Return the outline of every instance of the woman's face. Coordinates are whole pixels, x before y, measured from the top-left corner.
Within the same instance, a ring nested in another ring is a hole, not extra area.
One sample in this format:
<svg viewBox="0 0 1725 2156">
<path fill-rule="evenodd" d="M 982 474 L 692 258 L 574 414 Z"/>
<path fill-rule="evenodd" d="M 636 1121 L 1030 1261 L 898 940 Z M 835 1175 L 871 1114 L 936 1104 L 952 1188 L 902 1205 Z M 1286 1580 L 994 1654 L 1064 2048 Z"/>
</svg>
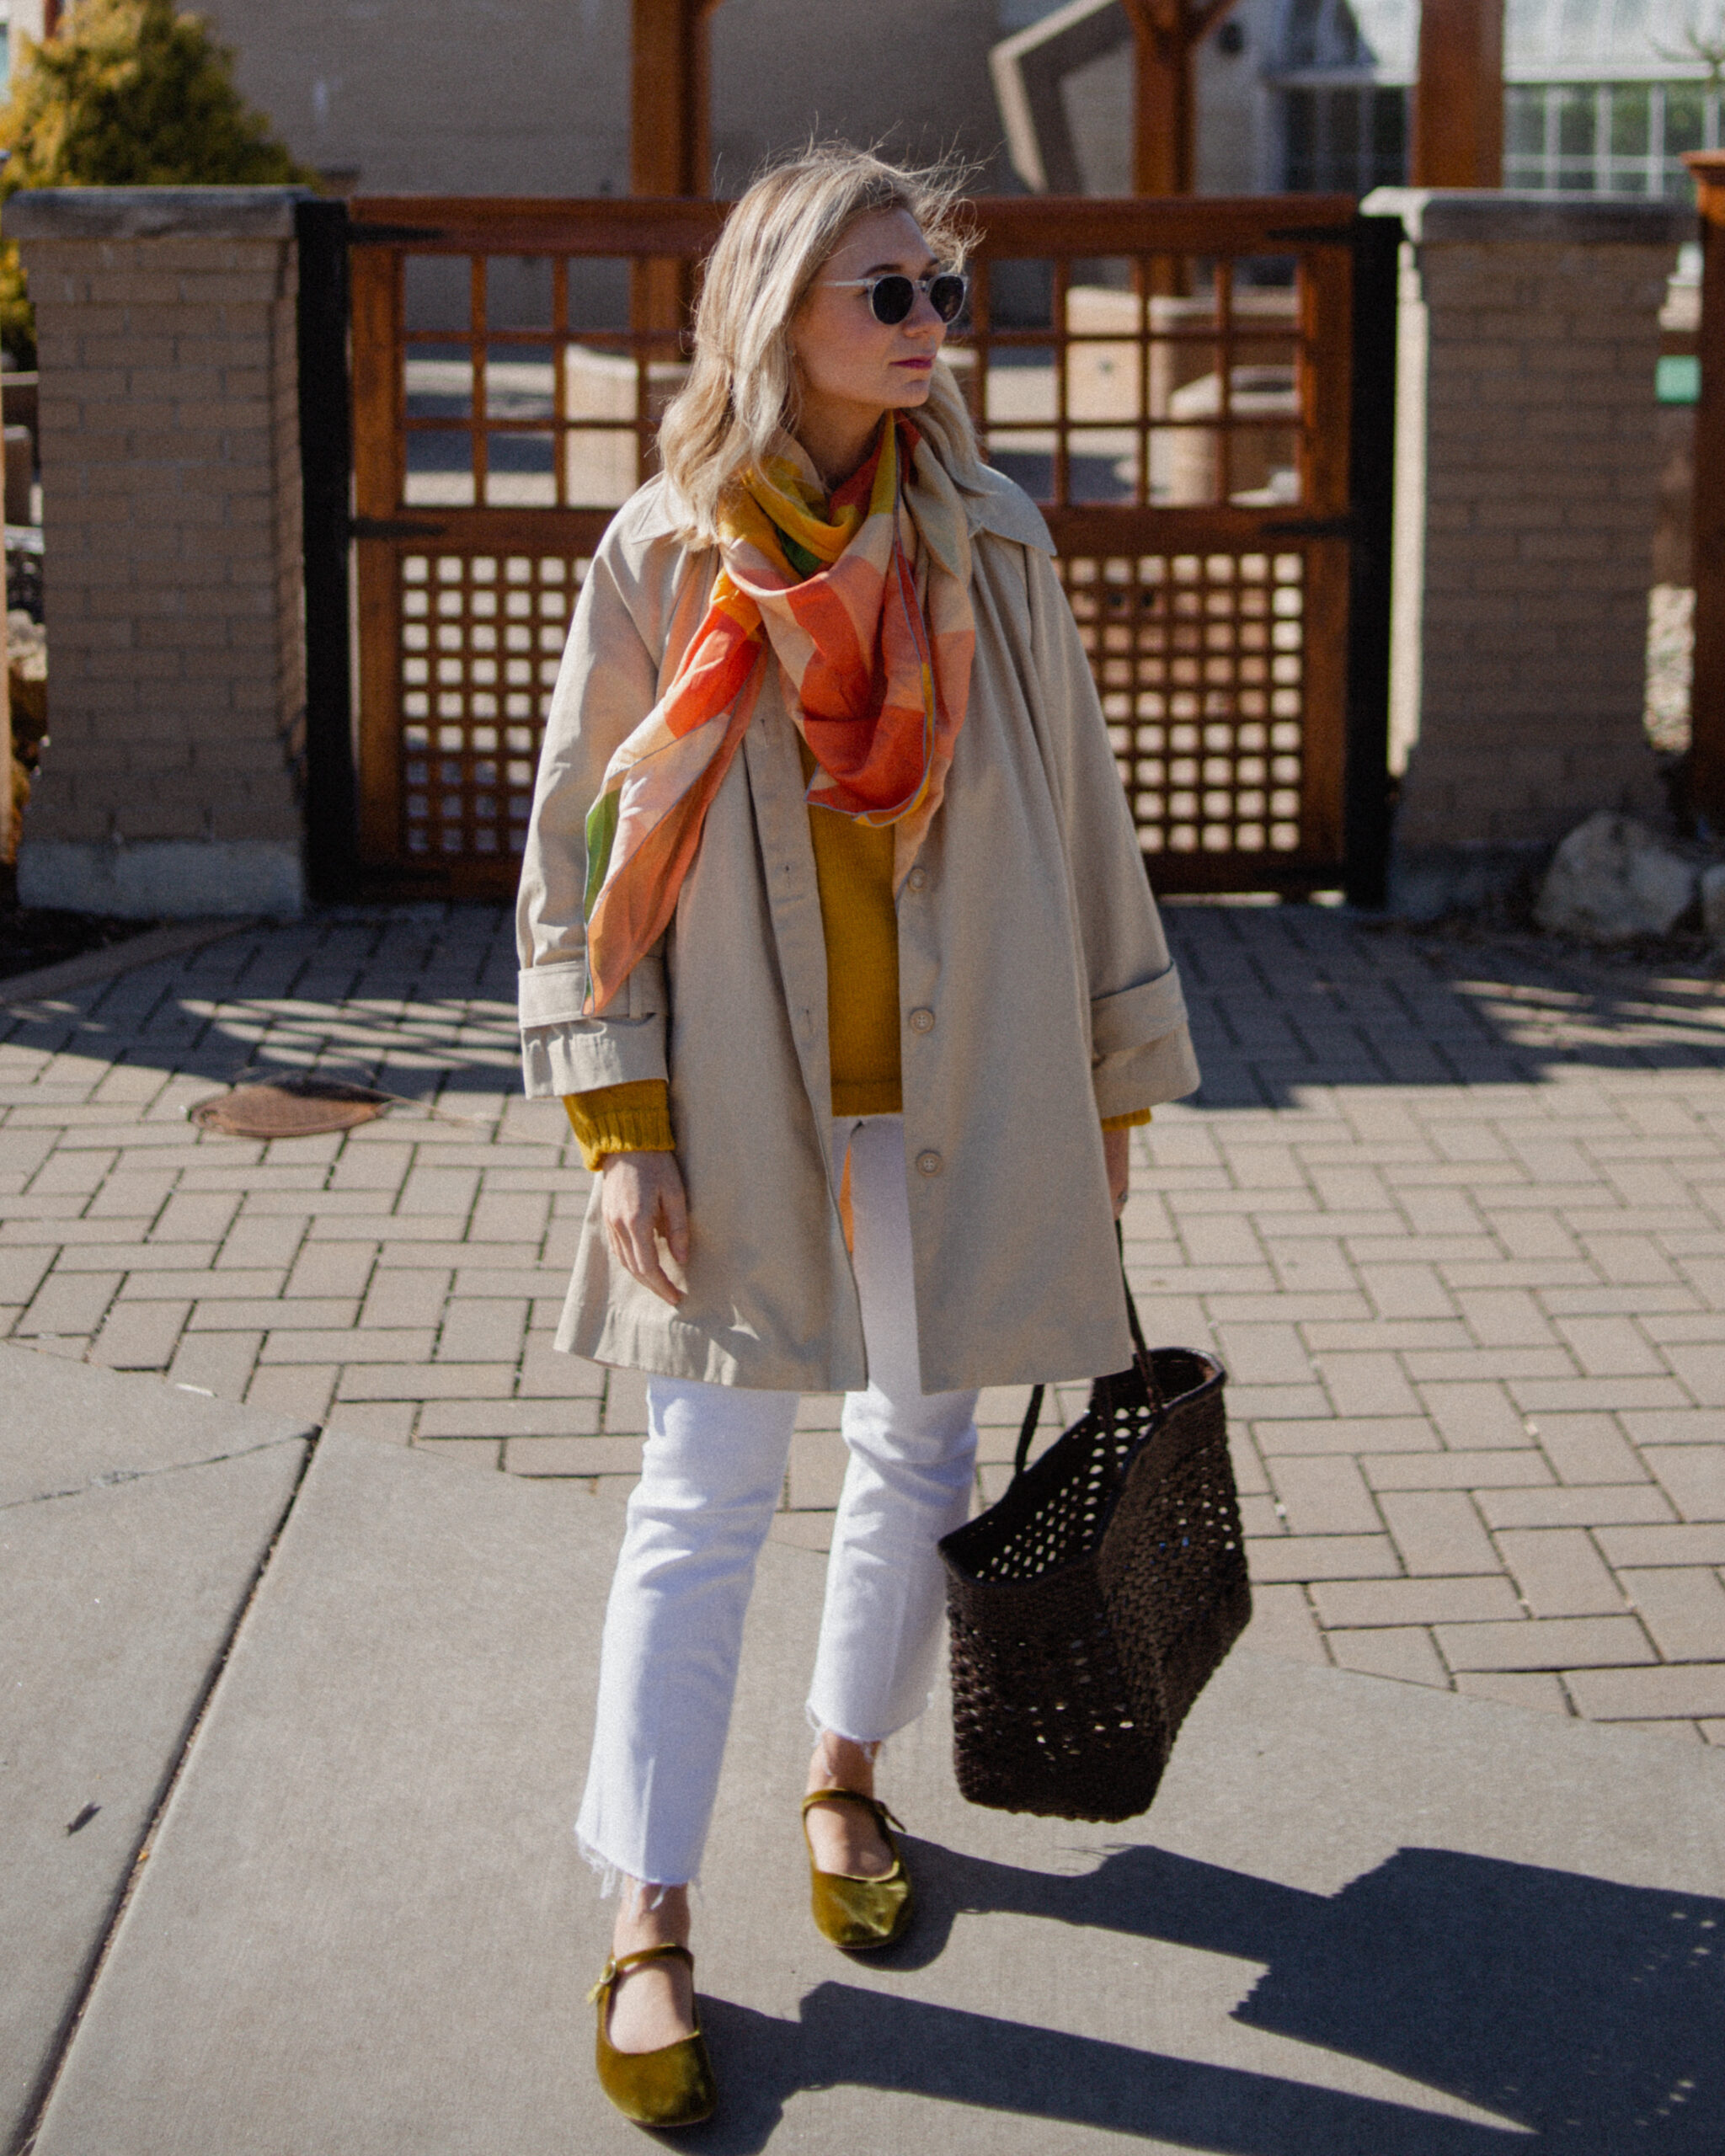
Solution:
<svg viewBox="0 0 1725 2156">
<path fill-rule="evenodd" d="M 947 331 L 925 292 L 918 291 L 906 320 L 889 327 L 874 318 L 868 291 L 845 281 L 899 273 L 916 280 L 940 269 L 915 220 L 903 209 L 863 213 L 854 221 L 823 268 L 790 326 L 791 345 L 804 406 L 847 407 L 872 424 L 884 410 L 915 407 L 927 401 L 934 361 Z"/>
</svg>

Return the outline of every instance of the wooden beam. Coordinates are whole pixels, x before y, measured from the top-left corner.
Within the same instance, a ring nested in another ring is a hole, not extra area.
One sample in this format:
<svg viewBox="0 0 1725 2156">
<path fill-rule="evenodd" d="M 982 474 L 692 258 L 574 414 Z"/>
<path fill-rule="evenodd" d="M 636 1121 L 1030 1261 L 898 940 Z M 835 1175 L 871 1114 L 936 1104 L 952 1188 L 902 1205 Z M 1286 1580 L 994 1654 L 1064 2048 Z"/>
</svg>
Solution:
<svg viewBox="0 0 1725 2156">
<path fill-rule="evenodd" d="M 1701 222 L 1702 278 L 1699 344 L 1701 382 L 1696 415 L 1693 499 L 1693 578 L 1695 589 L 1689 791 L 1692 806 L 1716 833 L 1725 830 L 1725 152 L 1690 153 L 1684 158 L 1696 182 Z"/>
<path fill-rule="evenodd" d="M 1503 77 L 1504 0 L 1422 0 L 1418 78 L 1413 100 L 1410 180 L 1421 188 L 1501 188 L 1504 115 Z"/>
</svg>

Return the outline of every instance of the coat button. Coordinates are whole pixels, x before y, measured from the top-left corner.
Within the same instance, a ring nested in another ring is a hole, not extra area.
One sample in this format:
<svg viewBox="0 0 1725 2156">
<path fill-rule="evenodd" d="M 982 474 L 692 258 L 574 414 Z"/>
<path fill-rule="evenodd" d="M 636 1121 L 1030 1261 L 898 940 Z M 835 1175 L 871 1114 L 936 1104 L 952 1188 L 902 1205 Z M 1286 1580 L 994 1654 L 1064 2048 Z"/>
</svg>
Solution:
<svg viewBox="0 0 1725 2156">
<path fill-rule="evenodd" d="M 926 1007 L 919 1007 L 911 1011 L 909 1022 L 912 1030 L 918 1034 L 927 1034 L 933 1029 L 936 1022 L 934 1011 Z"/>
<path fill-rule="evenodd" d="M 942 1156 L 937 1150 L 927 1150 L 916 1155 L 916 1166 L 919 1171 L 926 1177 L 933 1177 L 942 1172 L 943 1166 Z"/>
<path fill-rule="evenodd" d="M 926 887 L 928 880 L 927 870 L 919 865 L 912 867 L 906 878 L 908 887 L 914 892 L 921 892 Z"/>
</svg>

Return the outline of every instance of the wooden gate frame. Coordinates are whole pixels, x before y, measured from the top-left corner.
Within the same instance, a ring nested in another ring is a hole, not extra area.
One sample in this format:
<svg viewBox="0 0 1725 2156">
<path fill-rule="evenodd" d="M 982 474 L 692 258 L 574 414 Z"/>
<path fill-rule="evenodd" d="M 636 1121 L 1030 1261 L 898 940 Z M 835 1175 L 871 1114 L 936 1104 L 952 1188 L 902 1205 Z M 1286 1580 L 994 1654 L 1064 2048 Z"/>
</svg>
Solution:
<svg viewBox="0 0 1725 2156">
<path fill-rule="evenodd" d="M 407 252 L 543 257 L 579 221 L 583 256 L 633 257 L 651 243 L 659 265 L 670 257 L 697 261 L 712 249 L 726 205 L 695 199 L 608 198 L 579 202 L 543 199 L 408 197 L 355 201 L 350 206 L 354 474 L 354 550 L 360 684 L 358 846 L 363 875 L 387 860 L 413 884 L 461 895 L 509 895 L 518 872 L 449 871 L 403 864 L 393 804 L 401 799 L 402 735 L 380 691 L 397 664 L 400 628 L 391 572 L 405 543 L 435 540 L 529 551 L 558 546 L 590 555 L 616 513 L 613 509 L 403 508 L 403 261 Z M 642 328 L 611 339 L 649 355 L 676 344 L 676 334 Z"/>
<path fill-rule="evenodd" d="M 1332 198 L 1249 198 L 1238 201 L 1050 200 L 978 204 L 979 222 L 1012 223 L 1000 246 L 980 249 L 983 286 L 991 254 L 1081 247 L 1088 256 L 1141 252 L 1146 222 L 1154 225 L 1160 248 L 1226 253 L 1236 246 L 1300 249 L 1311 269 L 1307 304 L 1346 318 L 1348 333 L 1332 344 L 1346 359 L 1306 387 L 1323 408 L 1323 447 L 1297 515 L 1239 509 L 1046 505 L 1055 542 L 1065 551 L 1189 547 L 1194 514 L 1242 544 L 1255 529 L 1283 546 L 1348 550 L 1346 579 L 1331 578 L 1327 614 L 1311 623 L 1306 647 L 1323 679 L 1330 723 L 1308 744 L 1327 769 L 1330 811 L 1316 846 L 1271 864 L 1251 887 L 1298 889 L 1342 883 L 1356 904 L 1382 905 L 1391 805 L 1386 768 L 1391 477 L 1392 467 L 1397 221 L 1359 218 L 1351 203 Z M 401 264 L 406 251 L 532 255 L 568 251 L 570 220 L 580 222 L 579 254 L 625 256 L 648 248 L 697 259 L 711 246 L 724 207 L 697 200 L 510 201 L 397 198 L 355 203 L 347 236 L 351 247 L 355 513 L 349 527 L 360 575 L 361 765 L 366 776 L 361 851 L 375 862 L 401 855 L 387 805 L 400 800 L 401 731 L 377 692 L 398 661 L 399 625 L 379 570 L 415 541 L 535 547 L 550 542 L 590 554 L 613 510 L 409 510 L 402 504 Z M 499 896 L 514 883 L 513 862 L 485 867 L 384 869 L 389 887 Z M 1242 888 L 1238 875 L 1207 873 L 1202 862 L 1162 855 L 1151 866 L 1160 889 Z M 328 717 L 310 738 L 314 797 L 320 751 L 331 757 L 339 728 Z"/>
</svg>

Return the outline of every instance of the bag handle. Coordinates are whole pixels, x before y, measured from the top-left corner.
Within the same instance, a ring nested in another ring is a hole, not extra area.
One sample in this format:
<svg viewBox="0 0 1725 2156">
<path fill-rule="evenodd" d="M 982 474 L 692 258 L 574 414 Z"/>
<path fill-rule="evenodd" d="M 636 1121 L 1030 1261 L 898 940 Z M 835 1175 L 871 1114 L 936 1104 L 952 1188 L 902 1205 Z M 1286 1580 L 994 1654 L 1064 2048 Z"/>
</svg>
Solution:
<svg viewBox="0 0 1725 2156">
<path fill-rule="evenodd" d="M 1153 1409 L 1160 1412 L 1164 1404 L 1155 1377 L 1151 1353 L 1143 1331 L 1124 1267 L 1123 1229 L 1116 1223 L 1117 1246 L 1120 1253 L 1121 1280 L 1129 1326 L 1135 1348 L 1135 1364 L 1144 1383 Z M 1014 1480 L 1024 1471 L 1044 1404 L 1046 1385 L 1039 1384 L 1033 1387 L 1017 1445 L 1013 1472 Z"/>
</svg>

